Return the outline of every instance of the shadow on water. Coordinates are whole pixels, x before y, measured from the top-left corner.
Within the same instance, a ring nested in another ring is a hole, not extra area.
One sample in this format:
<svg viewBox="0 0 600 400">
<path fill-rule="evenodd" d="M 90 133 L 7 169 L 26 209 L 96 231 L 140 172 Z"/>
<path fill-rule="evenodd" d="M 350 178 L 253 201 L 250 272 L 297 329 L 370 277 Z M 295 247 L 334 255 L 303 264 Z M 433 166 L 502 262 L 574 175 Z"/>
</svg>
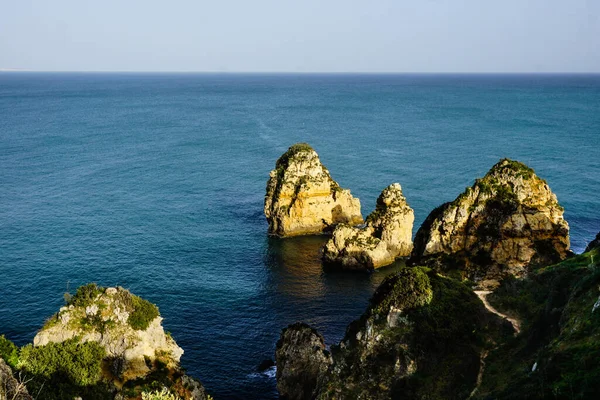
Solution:
<svg viewBox="0 0 600 400">
<path fill-rule="evenodd" d="M 281 239 L 276 237 L 267 238 L 266 254 L 264 258 L 265 266 L 269 270 L 270 280 L 269 288 L 273 291 L 274 307 L 278 314 L 277 321 L 282 328 L 297 321 L 307 322 L 322 332 L 328 345 L 338 342 L 342 338 L 347 325 L 364 311 L 373 292 L 386 276 L 397 271 L 404 266 L 404 262 L 400 261 L 390 266 L 371 273 L 336 271 L 324 271 L 321 262 L 321 249 L 327 240 L 328 236 L 307 236 Z"/>
</svg>

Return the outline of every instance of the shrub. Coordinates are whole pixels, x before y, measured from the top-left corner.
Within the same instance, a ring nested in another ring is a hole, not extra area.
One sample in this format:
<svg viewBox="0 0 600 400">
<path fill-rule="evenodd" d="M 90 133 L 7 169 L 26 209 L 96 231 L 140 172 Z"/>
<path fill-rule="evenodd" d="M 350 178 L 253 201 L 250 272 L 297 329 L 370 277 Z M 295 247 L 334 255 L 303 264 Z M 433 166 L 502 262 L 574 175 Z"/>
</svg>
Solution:
<svg viewBox="0 0 600 400">
<path fill-rule="evenodd" d="M 159 391 L 157 390 L 150 392 L 143 392 L 142 395 L 142 400 L 182 400 L 177 396 L 171 393 L 167 388 L 163 387 L 163 389 Z"/>
<path fill-rule="evenodd" d="M 157 306 L 146 300 L 134 295 L 131 295 L 131 298 L 133 309 L 128 318 L 128 322 L 131 327 L 137 330 L 143 330 L 147 329 L 151 321 L 155 319 L 159 314 Z"/>
<path fill-rule="evenodd" d="M 79 343 L 77 339 L 72 339 L 59 343 L 50 343 L 44 346 L 34 347 L 30 344 L 22 348 L 19 366 L 30 373 L 39 377 L 51 378 L 55 375 L 63 375 L 71 381 L 74 385 L 81 386 L 86 386 L 98 383 L 101 377 L 101 370 L 102 360 L 105 355 L 105 351 L 98 343 L 94 342 Z"/>
<path fill-rule="evenodd" d="M 89 284 L 82 286 L 77 289 L 76 294 L 69 299 L 65 295 L 65 300 L 69 300 L 68 301 L 68 305 L 73 305 L 77 307 L 85 307 L 93 303 L 97 296 L 105 292 L 105 288 L 99 286 L 95 283 L 89 283 Z"/>
<path fill-rule="evenodd" d="M 10 341 L 11 340 L 6 339 L 4 335 L 0 335 L 0 358 L 4 359 L 8 365 L 10 365 L 13 369 L 17 365 L 18 361 L 18 349 L 16 345 Z"/>
</svg>

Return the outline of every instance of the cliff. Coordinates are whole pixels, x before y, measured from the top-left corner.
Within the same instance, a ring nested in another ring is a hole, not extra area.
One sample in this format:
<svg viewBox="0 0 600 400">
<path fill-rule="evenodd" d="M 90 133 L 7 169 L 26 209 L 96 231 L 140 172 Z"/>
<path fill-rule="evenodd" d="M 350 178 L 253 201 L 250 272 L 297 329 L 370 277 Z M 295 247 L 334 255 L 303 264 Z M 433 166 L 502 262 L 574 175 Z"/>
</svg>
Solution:
<svg viewBox="0 0 600 400">
<path fill-rule="evenodd" d="M 341 188 L 331 177 L 329 172 L 321 162 L 316 152 L 308 144 L 300 143 L 292 146 L 277 160 L 275 169 L 271 171 L 266 190 L 264 209 L 265 215 L 269 224 L 269 233 L 283 237 L 310 234 L 320 233 L 340 223 L 358 224 L 363 222 L 360 210 L 360 201 L 352 196 L 349 190 Z"/>
<path fill-rule="evenodd" d="M 165 333 L 161 323 L 162 319 L 156 306 L 120 287 L 104 288 L 92 283 L 79 288 L 74 296 L 66 295 L 67 304 L 51 317 L 37 334 L 32 345 L 24 346 L 19 352 L 17 365 L 20 371 L 31 378 L 27 385 L 32 393 L 39 393 L 44 399 L 59 399 L 81 397 L 88 399 L 134 399 L 147 392 L 150 383 L 156 388 L 165 390 L 180 399 L 192 400 L 205 400 L 207 396 L 201 384 L 184 374 L 179 364 L 183 351 L 169 334 Z"/>
<path fill-rule="evenodd" d="M 501 343 L 487 356 L 485 372 L 480 386 L 473 397 L 477 399 L 506 399 L 515 398 L 538 399 L 596 399 L 600 389 L 600 249 L 596 248 L 557 264 L 534 271 L 525 279 L 507 278 L 495 292 L 488 297 L 493 306 L 505 313 L 513 315 L 524 322 L 522 332 L 517 337 Z"/>
<path fill-rule="evenodd" d="M 493 288 L 504 278 L 509 276 L 524 277 L 531 268 L 564 260 L 569 254 L 569 227 L 563 216 L 563 209 L 545 181 L 536 176 L 533 170 L 519 162 L 504 159 L 494 165 L 484 178 L 478 180 L 455 200 L 439 207 L 430 214 L 417 232 L 410 261 L 411 265 L 427 265 L 445 273 L 455 273 L 462 278 L 474 281 L 482 288 Z"/>
<path fill-rule="evenodd" d="M 280 339 L 277 343 L 276 348 L 277 372 L 276 377 L 278 382 L 277 387 L 281 398 L 292 400 L 309 400 L 314 398 L 321 383 L 320 381 L 324 376 L 331 363 L 331 356 L 326 349 L 323 337 L 315 330 L 306 324 L 302 323 L 296 323 L 283 330 Z"/>
<path fill-rule="evenodd" d="M 406 268 L 387 278 L 376 291 L 366 311 L 360 319 L 350 324 L 344 338 L 338 346 L 332 347 L 332 361 L 325 358 L 312 358 L 311 377 L 301 381 L 313 384 L 304 388 L 305 392 L 313 392 L 316 399 L 378 399 L 401 398 L 463 399 L 468 397 L 477 382 L 481 364 L 481 356 L 503 332 L 510 330 L 499 318 L 488 312 L 473 292 L 463 284 L 421 268 Z M 277 348 L 288 348 L 287 356 L 313 348 L 309 340 L 302 342 L 289 340 L 290 336 L 286 334 L 293 326 L 283 332 Z M 288 385 L 286 375 L 278 376 L 278 387 Z M 276 355 L 278 367 L 282 357 L 278 351 Z"/>
<path fill-rule="evenodd" d="M 17 379 L 13 374 L 13 372 L 9 365 L 0 357 L 0 400 L 33 400 L 33 397 L 28 392 L 25 381 Z"/>
<path fill-rule="evenodd" d="M 342 223 L 336 227 L 331 238 L 325 245 L 323 249 L 323 263 L 328 266 L 354 270 L 372 270 L 393 263 L 397 257 L 409 256 L 413 247 L 412 240 L 412 231 L 414 219 L 414 212 L 407 203 L 399 183 L 394 183 L 383 190 L 377 200 L 376 209 L 366 218 L 367 224 L 363 227 L 353 227 Z"/>
<path fill-rule="evenodd" d="M 600 232 L 596 235 L 595 239 L 588 244 L 585 250 L 585 252 L 588 252 L 596 248 L 599 248 L 600 246 Z"/>
</svg>

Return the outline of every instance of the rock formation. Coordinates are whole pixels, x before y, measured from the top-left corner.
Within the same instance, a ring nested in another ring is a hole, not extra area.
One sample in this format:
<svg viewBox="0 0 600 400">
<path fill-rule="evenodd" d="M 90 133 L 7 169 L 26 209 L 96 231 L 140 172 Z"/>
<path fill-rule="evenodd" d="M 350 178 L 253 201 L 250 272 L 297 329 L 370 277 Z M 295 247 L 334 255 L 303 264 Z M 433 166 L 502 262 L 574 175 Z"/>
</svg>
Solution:
<svg viewBox="0 0 600 400">
<path fill-rule="evenodd" d="M 14 377 L 11 369 L 1 357 L 0 359 L 0 400 L 33 400 L 33 397 L 28 392 L 24 380 L 19 380 Z"/>
<path fill-rule="evenodd" d="M 416 234 L 413 253 L 409 262 L 413 265 L 427 265 L 443 272 L 457 271 L 461 277 L 477 282 L 481 288 L 494 288 L 501 279 L 509 276 L 522 277 L 526 275 L 528 268 L 558 262 L 569 255 L 569 227 L 563 216 L 563 209 L 545 181 L 536 176 L 532 169 L 519 162 L 503 158 L 483 178 L 478 180 L 454 201 L 440 206 L 429 215 Z"/>
<path fill-rule="evenodd" d="M 404 268 L 384 281 L 371 299 L 369 307 L 360 319 L 350 324 L 339 346 L 332 346 L 332 362 L 326 357 L 313 357 L 323 351 L 320 336 L 307 325 L 293 335 L 286 334 L 292 327 L 283 332 L 277 349 L 284 349 L 287 357 L 286 369 L 295 361 L 298 372 L 303 364 L 301 360 L 309 360 L 310 379 L 298 379 L 297 374 L 278 374 L 278 388 L 288 388 L 293 385 L 305 385 L 301 388 L 295 386 L 295 393 L 314 391 L 313 399 L 360 399 L 425 398 L 465 399 L 476 385 L 480 364 L 480 356 L 488 344 L 484 333 L 496 337 L 504 328 L 503 322 L 496 316 L 488 312 L 473 292 L 464 284 L 419 268 Z M 281 368 L 279 358 L 276 365 Z M 297 359 L 290 360 L 295 354 Z"/>
<path fill-rule="evenodd" d="M 336 227 L 331 238 L 323 248 L 323 261 L 325 265 L 349 269 L 371 270 L 393 263 L 397 257 L 409 256 L 413 247 L 412 240 L 412 231 L 414 219 L 414 212 L 407 203 L 399 183 L 394 183 L 383 190 L 377 201 L 376 209 L 368 216 L 366 226 L 362 227 L 353 227 L 346 224 L 341 224 Z"/>
<path fill-rule="evenodd" d="M 331 363 L 331 357 L 325 346 L 323 337 L 314 329 L 303 323 L 296 323 L 283 330 L 276 347 L 277 387 L 281 398 L 293 400 L 309 400 L 313 399 L 318 390 L 320 383 Z"/>
<path fill-rule="evenodd" d="M 600 231 L 596 236 L 596 238 L 588 244 L 585 250 L 585 252 L 588 252 L 596 248 L 600 247 Z"/>
<path fill-rule="evenodd" d="M 65 386 L 69 389 L 58 388 L 59 395 L 48 391 L 56 388 L 45 388 L 47 398 L 63 397 L 65 390 L 77 393 L 84 398 L 91 393 L 117 393 L 122 399 L 137 398 L 150 382 L 159 381 L 167 390 L 183 399 L 194 400 L 205 400 L 207 396 L 201 384 L 184 374 L 179 364 L 183 351 L 169 334 L 165 333 L 161 323 L 162 319 L 156 306 L 120 287 L 103 288 L 91 283 L 79 288 L 74 296 L 66 295 L 67 305 L 61 308 L 59 312 L 50 318 L 34 338 L 33 345 L 25 346 L 21 352 L 21 363 L 27 373 L 34 376 L 39 373 L 42 382 L 49 380 Z M 39 361 L 44 358 L 52 359 L 55 365 L 49 370 L 40 366 Z M 55 374 L 52 368 L 58 368 Z"/>
<path fill-rule="evenodd" d="M 300 143 L 292 146 L 277 160 L 275 169 L 271 171 L 269 180 L 267 184 L 264 208 L 265 215 L 269 224 L 269 233 L 283 237 L 321 233 L 339 223 L 359 224 L 363 222 L 360 210 L 360 203 L 358 199 L 353 197 L 349 190 L 341 188 L 331 177 L 328 171 L 320 161 L 318 155 L 308 144 Z"/>
<path fill-rule="evenodd" d="M 170 336 L 166 335 L 161 323 L 162 319 L 155 306 L 122 288 L 100 288 L 90 284 L 86 300 L 75 297 L 71 304 L 62 308 L 33 339 L 34 346 L 43 346 L 51 342 L 59 343 L 77 337 L 82 342 L 95 341 L 105 349 L 107 357 L 119 360 L 119 379 L 128 380 L 145 375 L 150 371 L 145 359 L 155 360 L 159 354 L 162 362 L 172 367 L 178 364 L 183 351 Z M 138 323 L 145 318 L 144 323 Z"/>
</svg>

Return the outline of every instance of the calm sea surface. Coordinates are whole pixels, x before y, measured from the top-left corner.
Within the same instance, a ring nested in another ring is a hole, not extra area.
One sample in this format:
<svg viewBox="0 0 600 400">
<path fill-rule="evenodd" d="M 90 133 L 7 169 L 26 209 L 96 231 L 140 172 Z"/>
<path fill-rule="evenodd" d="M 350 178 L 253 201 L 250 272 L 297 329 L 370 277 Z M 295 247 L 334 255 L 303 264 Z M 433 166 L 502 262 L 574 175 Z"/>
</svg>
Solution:
<svg viewBox="0 0 600 400">
<path fill-rule="evenodd" d="M 88 282 L 125 287 L 159 305 L 165 326 L 185 352 L 181 361 L 190 374 L 199 378 L 216 398 L 256 399 L 277 397 L 273 375 L 255 371 L 261 360 L 272 357 L 280 329 L 300 319 L 318 327 L 330 345 L 342 338 L 346 325 L 362 313 L 374 288 L 395 266 L 368 275 L 322 273 L 318 256 L 323 237 L 280 240 L 267 237 L 262 209 L 266 180 L 279 155 L 295 142 L 304 141 L 313 145 L 336 180 L 360 198 L 365 216 L 371 211 L 381 190 L 392 182 L 400 182 L 410 205 L 416 210 L 416 229 L 433 208 L 454 198 L 504 156 L 525 162 L 550 184 L 564 208 L 571 230 L 572 249 L 579 253 L 600 229 L 600 76 L 407 75 L 309 75 L 69 74 L 0 73 L 0 329 L 21 346 L 31 341 L 45 319 L 60 308 L 64 291 Z"/>
</svg>

